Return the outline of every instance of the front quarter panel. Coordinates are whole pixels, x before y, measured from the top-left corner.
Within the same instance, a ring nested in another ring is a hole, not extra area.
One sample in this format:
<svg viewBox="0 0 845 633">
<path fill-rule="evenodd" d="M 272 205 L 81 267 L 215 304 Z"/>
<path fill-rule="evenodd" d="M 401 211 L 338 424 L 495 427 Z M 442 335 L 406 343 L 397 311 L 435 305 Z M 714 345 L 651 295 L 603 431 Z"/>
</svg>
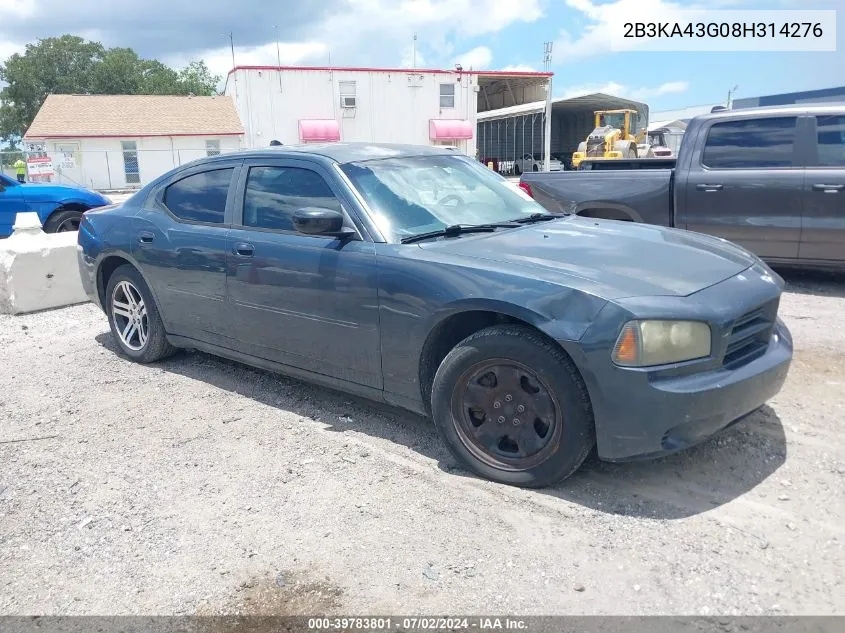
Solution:
<svg viewBox="0 0 845 633">
<path fill-rule="evenodd" d="M 558 341 L 577 341 L 590 326 L 607 301 L 578 289 L 531 278 L 523 273 L 486 268 L 476 260 L 476 265 L 425 260 L 421 249 L 398 245 L 378 244 L 380 318 L 383 374 L 385 391 L 416 402 L 421 400 L 419 380 L 419 361 L 429 335 L 443 321 L 458 313 L 472 311 L 493 312 L 526 322 Z"/>
</svg>

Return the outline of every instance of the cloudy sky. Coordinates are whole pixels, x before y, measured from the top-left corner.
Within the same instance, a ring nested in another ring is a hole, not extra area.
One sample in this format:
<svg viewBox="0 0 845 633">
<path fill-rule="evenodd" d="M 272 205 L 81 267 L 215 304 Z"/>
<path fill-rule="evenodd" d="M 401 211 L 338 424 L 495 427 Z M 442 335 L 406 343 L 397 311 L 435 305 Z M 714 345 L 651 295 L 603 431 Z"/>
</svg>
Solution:
<svg viewBox="0 0 845 633">
<path fill-rule="evenodd" d="M 636 51 L 614 52 L 609 22 L 620 15 L 639 20 L 662 19 L 681 7 L 840 9 L 837 19 L 840 33 L 845 19 L 845 0 L 230 0 L 147 0 L 143 2 L 120 0 L 0 0 L 0 60 L 39 38 L 69 33 L 100 41 L 107 46 L 129 46 L 144 55 L 178 66 L 202 57 L 217 74 L 226 75 L 232 64 L 227 33 L 233 32 L 237 64 L 276 64 L 276 32 L 284 65 L 328 65 L 367 66 L 411 66 L 413 34 L 417 33 L 417 67 L 451 67 L 456 63 L 479 69 L 541 69 L 544 41 L 554 41 L 552 65 L 555 95 L 574 95 L 597 90 L 642 99 L 657 110 L 722 101 L 731 87 L 738 85 L 737 97 L 845 85 L 845 45 L 833 53 L 669 53 Z"/>
</svg>

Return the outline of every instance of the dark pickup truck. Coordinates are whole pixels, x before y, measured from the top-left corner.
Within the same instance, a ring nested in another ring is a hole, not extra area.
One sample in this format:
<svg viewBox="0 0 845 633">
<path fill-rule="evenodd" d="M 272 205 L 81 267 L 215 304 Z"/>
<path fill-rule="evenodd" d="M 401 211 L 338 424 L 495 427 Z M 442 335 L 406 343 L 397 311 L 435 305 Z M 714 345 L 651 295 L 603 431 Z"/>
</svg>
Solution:
<svg viewBox="0 0 845 633">
<path fill-rule="evenodd" d="M 826 268 L 845 268 L 845 104 L 789 106 L 722 111 L 693 118 L 687 128 L 675 162 L 651 159 L 594 162 L 577 171 L 524 173 L 519 185 L 550 211 L 563 211 L 591 217 L 648 223 L 710 234 L 737 243 L 771 263 Z"/>
</svg>

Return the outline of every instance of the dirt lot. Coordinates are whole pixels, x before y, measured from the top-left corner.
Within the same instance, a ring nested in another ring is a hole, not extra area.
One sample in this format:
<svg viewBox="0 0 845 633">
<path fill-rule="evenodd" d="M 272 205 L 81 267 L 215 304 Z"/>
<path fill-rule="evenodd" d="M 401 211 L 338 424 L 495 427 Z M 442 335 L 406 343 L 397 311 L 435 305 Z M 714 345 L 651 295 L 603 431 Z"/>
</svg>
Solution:
<svg viewBox="0 0 845 633">
<path fill-rule="evenodd" d="M 356 613 L 677 614 L 844 614 L 845 454 L 842 438 L 845 410 L 845 279 L 793 274 L 781 310 L 797 341 L 795 360 L 785 390 L 763 410 L 720 437 L 683 454 L 653 462 L 614 466 L 590 461 L 580 473 L 554 490 L 525 491 L 481 481 L 458 469 L 426 421 L 198 353 L 183 353 L 157 366 L 138 366 L 117 355 L 103 315 L 90 305 L 20 317 L 0 316 L 0 571 L 0 614 Z"/>
</svg>

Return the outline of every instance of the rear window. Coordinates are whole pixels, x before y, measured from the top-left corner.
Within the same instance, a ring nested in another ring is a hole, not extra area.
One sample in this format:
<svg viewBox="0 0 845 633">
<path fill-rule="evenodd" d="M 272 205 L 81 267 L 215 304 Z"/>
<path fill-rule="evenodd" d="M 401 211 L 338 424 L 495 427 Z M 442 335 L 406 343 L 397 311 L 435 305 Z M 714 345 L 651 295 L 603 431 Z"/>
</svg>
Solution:
<svg viewBox="0 0 845 633">
<path fill-rule="evenodd" d="M 793 166 L 793 151 L 796 134 L 796 117 L 791 117 L 754 119 L 716 123 L 709 129 L 702 161 L 703 165 L 713 168 L 760 168 L 789 167 Z"/>
<path fill-rule="evenodd" d="M 164 197 L 164 205 L 178 218 L 188 221 L 215 224 L 223 224 L 227 197 L 235 168 L 226 168 L 194 174 L 178 181 L 167 187 Z"/>
</svg>

